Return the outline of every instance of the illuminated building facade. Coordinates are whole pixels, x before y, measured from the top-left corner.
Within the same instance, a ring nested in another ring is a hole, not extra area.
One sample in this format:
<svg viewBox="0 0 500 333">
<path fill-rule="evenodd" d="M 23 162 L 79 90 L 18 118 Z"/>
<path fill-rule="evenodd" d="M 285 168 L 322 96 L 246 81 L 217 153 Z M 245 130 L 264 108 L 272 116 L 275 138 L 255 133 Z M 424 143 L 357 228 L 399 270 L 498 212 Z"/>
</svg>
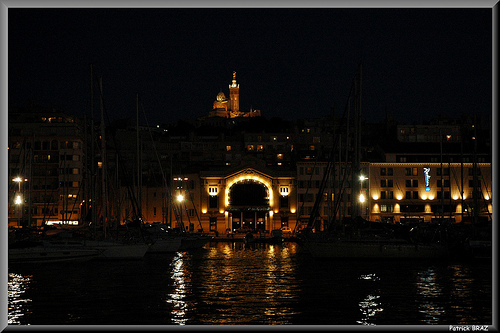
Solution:
<svg viewBox="0 0 500 333">
<path fill-rule="evenodd" d="M 219 172 L 201 172 L 200 177 L 200 200 L 201 222 L 206 226 L 205 230 L 222 232 L 228 230 L 236 231 L 243 230 L 252 230 L 266 232 L 286 226 L 295 226 L 296 221 L 295 216 L 297 205 L 296 199 L 295 178 L 292 172 L 282 172 L 278 174 L 274 171 L 267 168 L 258 160 L 249 160 L 227 171 Z"/>
<path fill-rule="evenodd" d="M 332 152 L 342 158 L 340 150 L 333 150 L 332 133 L 340 133 L 343 128 L 332 129 L 332 125 L 341 123 L 330 118 L 307 119 L 294 122 L 270 122 L 259 116 L 261 111 L 250 114 L 239 112 L 239 86 L 234 72 L 228 99 L 220 92 L 211 112 L 201 122 L 193 121 L 191 127 L 138 127 L 134 124 L 114 125 L 111 131 L 117 137 L 112 140 L 108 135 L 106 171 L 110 191 L 106 192 L 108 217 L 121 224 L 134 219 L 133 201 L 138 201 L 144 223 L 165 223 L 176 228 L 179 218 L 188 229 L 222 233 L 228 230 L 253 230 L 267 232 L 285 226 L 295 229 L 308 221 L 316 199 L 321 196 L 318 221 L 314 228 L 321 231 L 336 211 L 335 219 L 339 220 L 356 214 L 373 221 L 401 222 L 450 220 L 454 222 L 467 222 L 474 218 L 492 219 L 492 184 L 491 153 L 488 142 L 475 143 L 475 129 L 464 130 L 464 126 L 432 124 L 419 128 L 415 125 L 394 127 L 381 131 L 384 125 L 375 124 L 371 132 L 369 124 L 364 124 L 360 170 L 354 170 L 349 162 L 335 162 L 323 193 L 318 193 Z M 82 127 L 77 119 L 63 114 L 44 111 L 9 115 L 9 224 L 39 225 L 60 221 L 86 223 L 90 206 L 86 204 L 91 185 L 84 175 L 90 171 Z M 15 203 L 20 188 L 26 201 L 23 210 Z M 212 120 L 230 121 L 235 127 L 210 125 Z M 101 177 L 104 170 L 98 167 L 95 177 Z M 408 131 L 416 135 L 397 138 Z M 382 134 L 389 135 L 388 141 L 381 140 Z M 342 146 L 351 146 L 353 142 L 345 141 Z M 12 181 L 21 175 L 22 182 Z M 100 187 L 96 194 L 104 193 Z M 94 157 L 100 158 L 98 150 Z"/>
<path fill-rule="evenodd" d="M 84 168 L 84 150 L 83 131 L 78 119 L 58 111 L 33 107 L 28 109 L 9 113 L 8 157 L 9 195 L 8 214 L 9 226 L 37 226 L 56 223 L 77 224 L 80 219 L 82 206 L 84 202 L 83 174 Z"/>
<path fill-rule="evenodd" d="M 437 222 L 443 220 L 449 220 L 453 222 L 472 222 L 474 215 L 474 207 L 477 207 L 479 220 L 491 220 L 492 210 L 492 182 L 491 163 L 479 163 L 475 165 L 471 163 L 402 163 L 371 163 L 368 176 L 369 190 L 367 194 L 370 219 L 374 221 L 401 222 Z"/>
</svg>

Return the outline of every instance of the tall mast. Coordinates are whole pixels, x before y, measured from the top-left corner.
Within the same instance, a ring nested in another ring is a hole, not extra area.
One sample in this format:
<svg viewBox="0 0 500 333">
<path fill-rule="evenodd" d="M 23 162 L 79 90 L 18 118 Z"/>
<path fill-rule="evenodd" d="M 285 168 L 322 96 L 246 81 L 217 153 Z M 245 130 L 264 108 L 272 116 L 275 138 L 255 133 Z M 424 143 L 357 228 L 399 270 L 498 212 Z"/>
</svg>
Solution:
<svg viewBox="0 0 500 333">
<path fill-rule="evenodd" d="M 477 161 L 477 119 L 475 115 L 474 117 L 474 123 L 473 128 L 474 126 L 473 147 L 473 185 L 474 183 L 473 190 L 473 199 L 474 205 L 473 224 L 477 226 L 479 209 L 478 204 L 478 198 L 479 194 L 478 187 Z"/>
<path fill-rule="evenodd" d="M 141 215 L 142 209 L 142 184 L 140 156 L 140 149 L 139 126 L 139 97 L 137 92 L 136 94 L 136 149 L 137 157 L 136 155 L 137 171 L 137 186 L 138 204 L 137 202 L 138 208 L 138 215 Z M 142 216 L 137 216 L 138 219 Z"/>
<path fill-rule="evenodd" d="M 102 77 L 99 81 L 100 95 L 101 117 L 101 153 L 102 167 L 101 165 L 102 171 L 102 213 L 103 223 L 104 239 L 107 235 L 107 204 L 106 181 L 106 169 L 107 165 L 106 160 L 106 140 L 105 133 L 104 110 L 103 100 L 102 81 Z"/>
<path fill-rule="evenodd" d="M 359 179 L 361 168 L 360 156 L 361 148 L 360 150 L 361 144 L 361 89 L 362 67 L 360 63 L 355 80 L 354 105 L 354 110 L 355 112 L 353 122 L 354 120 L 354 147 L 352 169 L 351 175 L 352 179 L 351 183 L 353 192 L 351 194 L 353 206 L 353 217 L 361 216 L 361 205 L 358 199 L 361 192 L 361 183 Z"/>
<path fill-rule="evenodd" d="M 95 151 L 94 146 L 95 142 L 94 123 L 94 104 L 93 81 L 93 66 L 91 63 L 90 68 L 90 79 L 91 107 L 91 130 L 90 141 L 91 149 L 90 156 L 91 154 L 90 171 L 90 200 L 91 214 L 92 228 L 95 235 L 96 230 L 97 214 L 96 186 L 95 179 Z"/>
</svg>

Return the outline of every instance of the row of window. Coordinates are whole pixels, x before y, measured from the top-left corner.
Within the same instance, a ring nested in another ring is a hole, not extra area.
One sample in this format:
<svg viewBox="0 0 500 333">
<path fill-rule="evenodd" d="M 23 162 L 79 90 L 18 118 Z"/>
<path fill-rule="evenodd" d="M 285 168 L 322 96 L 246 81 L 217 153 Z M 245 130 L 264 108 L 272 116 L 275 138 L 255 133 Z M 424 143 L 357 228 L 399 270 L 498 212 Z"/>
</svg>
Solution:
<svg viewBox="0 0 500 333">
<path fill-rule="evenodd" d="M 247 151 L 255 151 L 260 152 L 264 151 L 264 145 L 254 145 L 251 144 L 247 145 Z M 285 147 L 280 145 L 276 147 L 276 150 L 281 151 L 285 150 Z M 226 151 L 230 151 L 231 150 L 231 146 L 226 146 Z M 314 150 L 314 146 L 310 146 L 310 150 Z M 290 151 L 293 151 L 293 144 L 290 148 Z M 270 149 L 269 147 L 268 149 Z"/>
<path fill-rule="evenodd" d="M 418 173 L 419 168 L 415 167 L 411 167 L 413 168 L 405 168 L 405 176 L 418 176 L 419 172 Z M 380 168 L 380 176 L 393 176 L 394 172 L 393 168 L 389 167 L 390 168 Z M 449 176 L 450 174 L 450 168 L 448 167 L 443 167 L 442 170 L 442 175 L 445 176 Z M 474 173 L 474 168 L 467 168 L 468 170 L 468 175 L 473 177 Z M 436 169 L 436 174 L 437 176 L 441 176 L 441 168 L 439 167 L 437 168 Z M 481 171 L 480 168 L 476 168 L 477 172 L 477 175 L 481 175 Z"/>
<path fill-rule="evenodd" d="M 52 140 L 50 141 L 39 141 L 29 142 L 31 141 L 26 142 L 26 149 L 31 149 L 32 147 L 34 151 L 41 150 L 47 150 L 70 149 L 82 149 L 82 142 L 78 141 L 64 141 Z M 22 148 L 22 143 L 19 141 L 17 141 L 12 144 L 11 148 L 18 149 Z"/>
<path fill-rule="evenodd" d="M 69 210 L 61 210 L 59 213 L 58 207 L 39 207 L 33 206 L 31 209 L 32 216 L 33 215 L 56 216 L 59 214 L 67 216 L 71 214 L 77 215 L 81 212 L 77 209 Z"/>
<path fill-rule="evenodd" d="M 396 158 L 397 162 L 404 163 L 428 163 L 426 162 L 435 163 L 440 163 L 442 159 L 438 156 L 426 156 L 428 155 L 420 156 L 399 156 L 399 154 Z M 460 156 L 455 157 L 449 156 L 445 156 L 442 162 L 445 163 L 461 163 L 459 162 L 468 163 L 473 163 L 472 158 L 467 156 L 462 157 Z M 481 156 L 477 156 L 477 163 L 484 163 L 488 162 L 488 158 Z"/>
<path fill-rule="evenodd" d="M 383 200 L 386 199 L 394 199 L 394 192 L 392 191 L 382 191 L 380 192 L 380 196 L 379 198 Z M 405 199 L 419 199 L 419 191 L 405 191 Z M 436 194 L 436 199 L 440 199 L 442 198 L 446 199 L 450 199 L 451 197 L 450 191 L 438 191 Z M 467 196 L 469 198 L 473 198 L 474 196 L 474 192 L 470 192 Z"/>
</svg>

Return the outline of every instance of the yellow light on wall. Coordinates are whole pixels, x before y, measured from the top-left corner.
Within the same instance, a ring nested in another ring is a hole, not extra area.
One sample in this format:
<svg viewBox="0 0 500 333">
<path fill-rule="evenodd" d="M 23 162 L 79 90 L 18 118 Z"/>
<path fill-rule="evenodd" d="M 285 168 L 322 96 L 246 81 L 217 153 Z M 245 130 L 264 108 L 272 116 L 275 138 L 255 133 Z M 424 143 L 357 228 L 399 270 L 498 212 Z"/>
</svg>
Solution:
<svg viewBox="0 0 500 333">
<path fill-rule="evenodd" d="M 19 204 L 18 205 L 22 203 L 22 199 L 20 195 L 17 195 L 15 200 L 15 204 Z"/>
<path fill-rule="evenodd" d="M 293 214 L 295 214 L 296 210 L 295 208 L 291 208 L 290 212 Z"/>
<path fill-rule="evenodd" d="M 427 199 L 427 195 L 424 194 L 421 196 L 422 200 L 426 200 Z"/>
<path fill-rule="evenodd" d="M 184 200 L 184 196 L 181 194 L 180 193 L 177 197 L 177 200 L 178 202 L 182 202 Z"/>
<path fill-rule="evenodd" d="M 453 198 L 453 200 L 458 200 L 458 195 L 454 195 Z"/>
<path fill-rule="evenodd" d="M 430 204 L 426 204 L 424 208 L 424 212 L 427 213 L 431 213 L 432 211 Z"/>
<path fill-rule="evenodd" d="M 361 203 L 365 202 L 365 198 L 364 194 L 360 194 L 359 199 L 359 200 Z"/>
<path fill-rule="evenodd" d="M 275 204 L 274 203 L 272 186 L 273 185 L 264 179 L 257 176 L 252 176 L 249 175 L 245 176 L 241 176 L 235 179 L 234 179 L 227 184 L 225 190 L 225 203 L 226 207 L 229 206 L 229 191 L 233 184 L 246 180 L 250 180 L 261 183 L 262 184 L 267 188 L 269 195 L 269 204 L 271 207 Z"/>
<path fill-rule="evenodd" d="M 378 200 L 379 198 L 380 197 L 376 194 L 375 194 L 372 196 L 373 200 Z"/>
<path fill-rule="evenodd" d="M 221 208 L 219 212 L 222 214 L 224 213 L 224 210 L 222 209 Z"/>
<path fill-rule="evenodd" d="M 205 214 L 207 213 L 207 209 L 202 209 L 202 213 Z"/>
<path fill-rule="evenodd" d="M 402 195 L 397 195 L 397 200 L 402 200 Z"/>
<path fill-rule="evenodd" d="M 490 199 L 489 195 L 485 195 L 484 198 L 486 200 L 490 200 Z"/>
</svg>

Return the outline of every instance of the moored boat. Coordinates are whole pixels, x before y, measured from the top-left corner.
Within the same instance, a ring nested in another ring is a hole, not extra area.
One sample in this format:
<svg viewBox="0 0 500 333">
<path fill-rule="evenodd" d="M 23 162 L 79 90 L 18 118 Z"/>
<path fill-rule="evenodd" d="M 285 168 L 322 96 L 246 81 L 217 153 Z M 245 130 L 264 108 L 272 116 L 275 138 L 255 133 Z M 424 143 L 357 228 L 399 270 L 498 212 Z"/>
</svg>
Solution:
<svg viewBox="0 0 500 333">
<path fill-rule="evenodd" d="M 160 238 L 155 240 L 151 243 L 147 252 L 148 253 L 172 253 L 176 252 L 180 249 L 182 241 L 180 237 L 166 237 L 164 238 Z"/>
<path fill-rule="evenodd" d="M 196 233 L 189 233 L 185 232 L 187 233 L 181 233 L 178 237 L 182 238 L 181 239 L 181 245 L 179 249 L 181 251 L 193 249 L 199 249 L 201 248 L 211 240 L 214 238 L 212 237 L 207 235 Z"/>
<path fill-rule="evenodd" d="M 304 243 L 311 255 L 318 258 L 445 258 L 449 256 L 449 252 L 447 248 L 439 244 L 413 244 L 403 240 L 336 240 L 332 239 L 326 240 L 315 240 L 307 239 Z"/>
<path fill-rule="evenodd" d="M 91 240 L 87 240 L 85 243 L 85 247 L 92 249 L 96 249 L 100 251 L 100 252 L 96 259 L 142 259 L 145 255 L 149 248 L 149 245 L 144 243 L 134 243 L 130 244 L 118 242 L 108 241 Z"/>
<path fill-rule="evenodd" d="M 29 264 L 38 264 L 62 262 L 81 262 L 90 260 L 98 256 L 102 253 L 99 249 L 70 246 L 52 246 L 49 244 L 42 242 L 30 242 L 30 244 L 17 244 L 8 249 L 8 255 L 9 264 L 16 264 L 20 263 Z"/>
</svg>

